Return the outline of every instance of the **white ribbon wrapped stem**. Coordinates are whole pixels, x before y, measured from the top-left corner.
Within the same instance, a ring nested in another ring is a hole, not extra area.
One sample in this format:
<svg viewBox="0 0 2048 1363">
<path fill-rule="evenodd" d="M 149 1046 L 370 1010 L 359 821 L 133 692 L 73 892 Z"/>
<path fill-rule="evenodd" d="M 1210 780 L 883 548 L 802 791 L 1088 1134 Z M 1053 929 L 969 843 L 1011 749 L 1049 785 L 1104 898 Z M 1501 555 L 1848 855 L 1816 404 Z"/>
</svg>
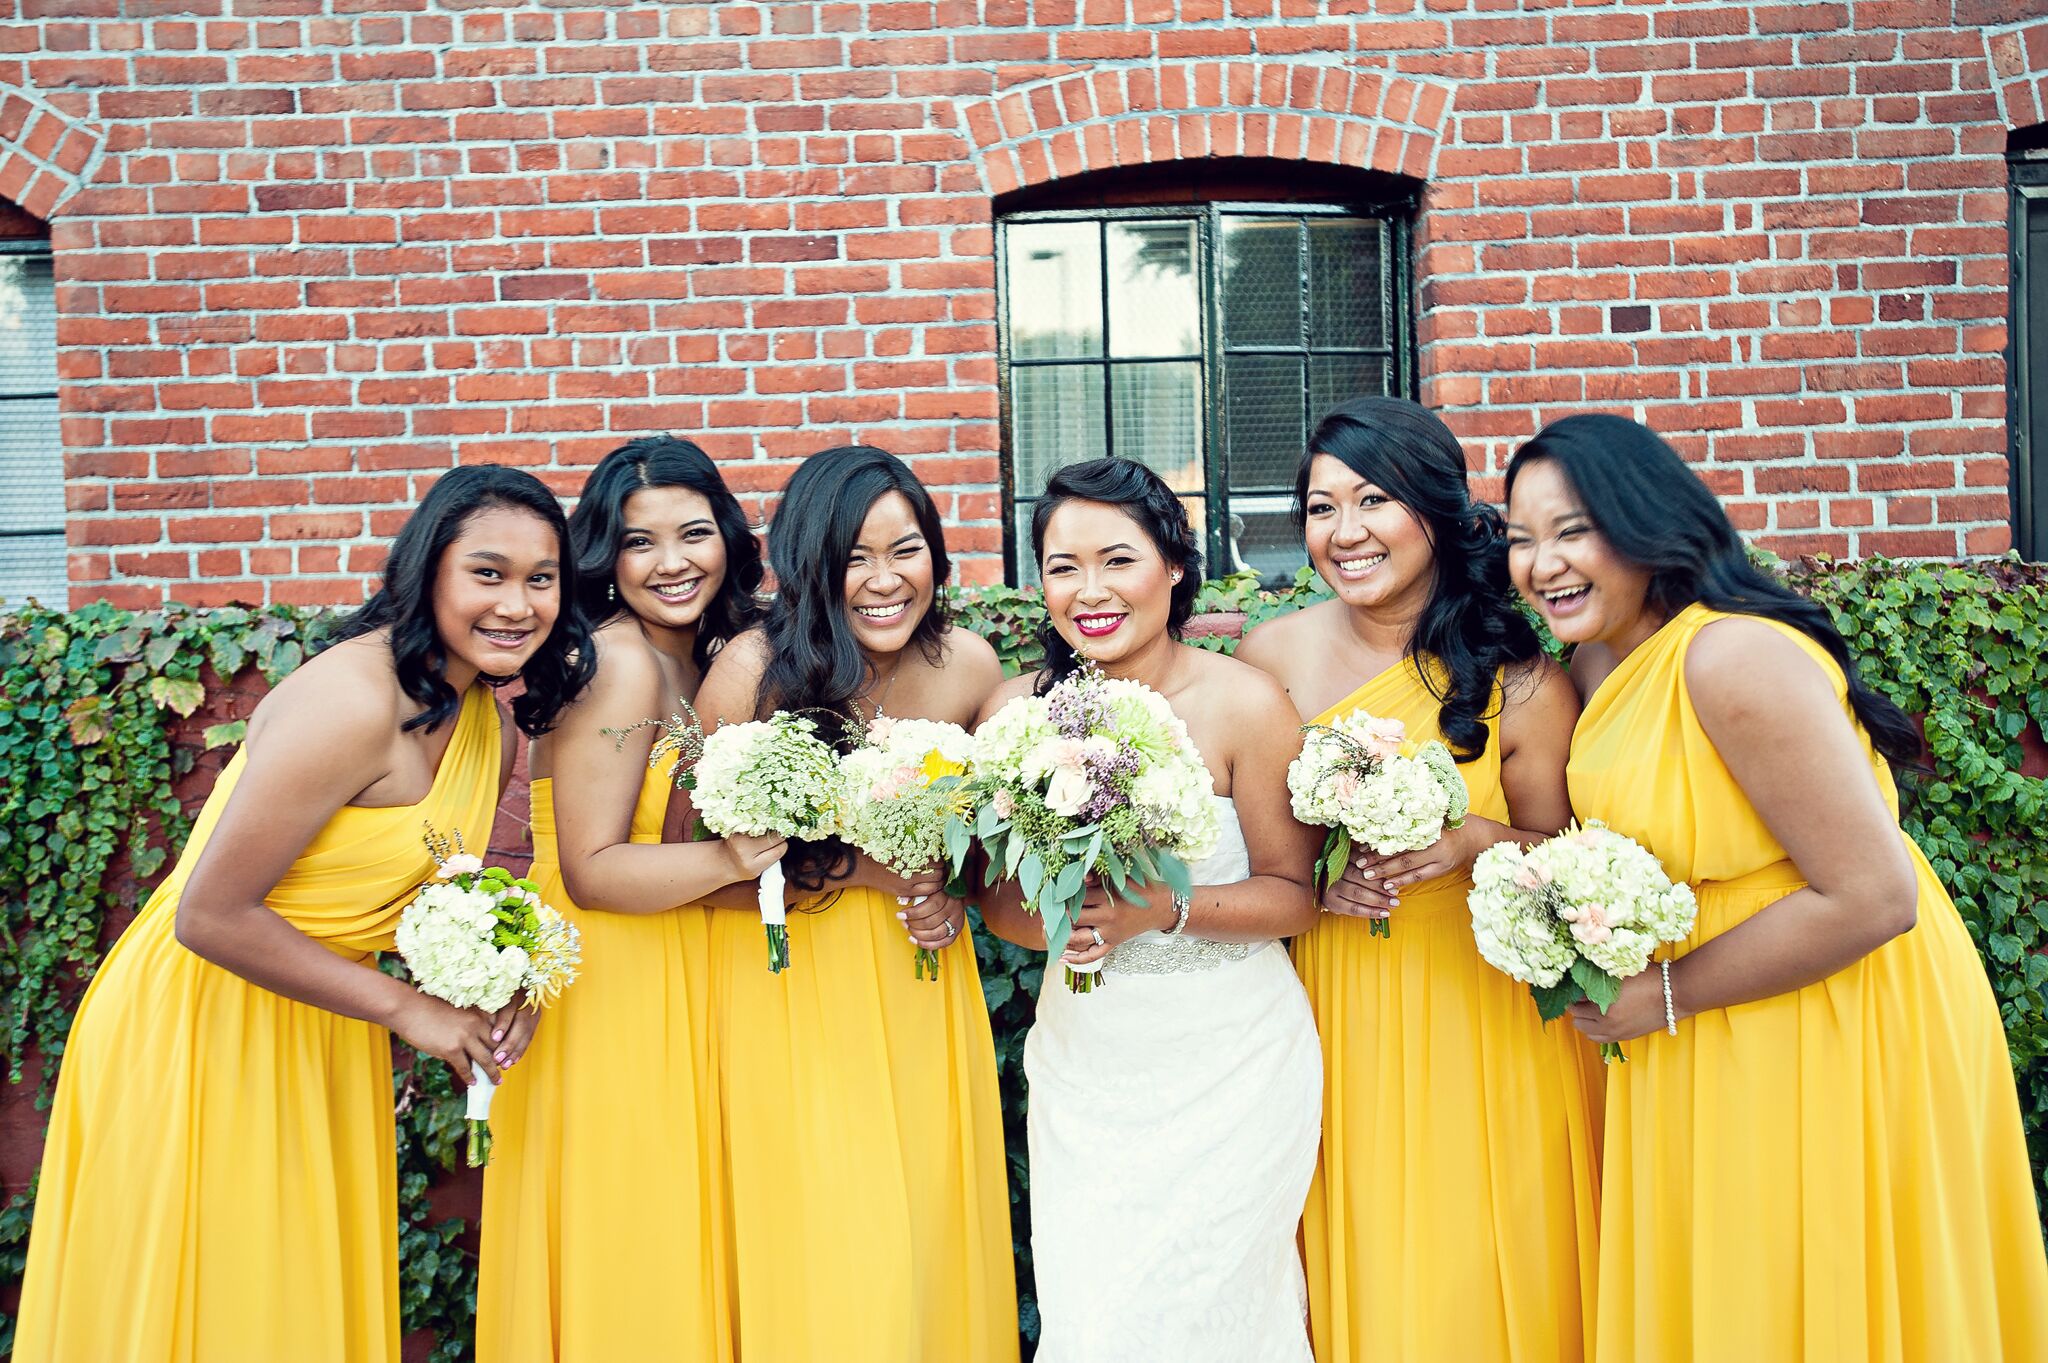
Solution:
<svg viewBox="0 0 2048 1363">
<path fill-rule="evenodd" d="M 493 1097 L 497 1084 L 488 1077 L 482 1069 L 472 1062 L 472 1082 L 466 1091 L 466 1118 L 475 1121 L 487 1121 Z"/>
<path fill-rule="evenodd" d="M 780 858 L 763 871 L 758 881 L 758 902 L 761 921 L 768 926 L 782 926 L 786 920 L 786 906 L 784 900 L 785 877 Z"/>
</svg>

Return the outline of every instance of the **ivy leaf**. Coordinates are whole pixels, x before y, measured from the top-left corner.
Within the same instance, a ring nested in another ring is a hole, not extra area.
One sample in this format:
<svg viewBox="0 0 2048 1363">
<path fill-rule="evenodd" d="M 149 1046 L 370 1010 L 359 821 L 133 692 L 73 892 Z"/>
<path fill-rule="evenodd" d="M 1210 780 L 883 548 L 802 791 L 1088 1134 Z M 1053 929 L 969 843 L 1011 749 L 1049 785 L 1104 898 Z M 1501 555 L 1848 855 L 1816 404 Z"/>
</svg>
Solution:
<svg viewBox="0 0 2048 1363">
<path fill-rule="evenodd" d="M 205 690 L 199 681 L 158 676 L 150 679 L 148 690 L 151 700 L 160 708 L 170 708 L 183 717 L 189 717 L 205 701 Z"/>
<path fill-rule="evenodd" d="M 88 695 L 75 700 L 65 709 L 64 714 L 73 742 L 84 747 L 102 742 L 110 731 L 106 713 L 108 707 L 104 696 Z"/>
<path fill-rule="evenodd" d="M 203 746 L 207 750 L 243 742 L 246 738 L 247 720 L 236 720 L 207 726 L 202 735 Z"/>
</svg>

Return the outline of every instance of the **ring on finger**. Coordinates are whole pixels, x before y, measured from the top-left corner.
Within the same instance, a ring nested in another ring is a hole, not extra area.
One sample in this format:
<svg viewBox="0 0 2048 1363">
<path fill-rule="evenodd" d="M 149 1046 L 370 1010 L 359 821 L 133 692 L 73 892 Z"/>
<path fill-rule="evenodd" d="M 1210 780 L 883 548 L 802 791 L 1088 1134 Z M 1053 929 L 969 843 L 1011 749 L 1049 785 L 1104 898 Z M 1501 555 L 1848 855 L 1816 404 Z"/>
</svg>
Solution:
<svg viewBox="0 0 2048 1363">
<path fill-rule="evenodd" d="M 1093 937 L 1095 944 L 1098 948 L 1106 946 L 1106 941 L 1098 928 L 1091 927 L 1090 931 Z"/>
</svg>

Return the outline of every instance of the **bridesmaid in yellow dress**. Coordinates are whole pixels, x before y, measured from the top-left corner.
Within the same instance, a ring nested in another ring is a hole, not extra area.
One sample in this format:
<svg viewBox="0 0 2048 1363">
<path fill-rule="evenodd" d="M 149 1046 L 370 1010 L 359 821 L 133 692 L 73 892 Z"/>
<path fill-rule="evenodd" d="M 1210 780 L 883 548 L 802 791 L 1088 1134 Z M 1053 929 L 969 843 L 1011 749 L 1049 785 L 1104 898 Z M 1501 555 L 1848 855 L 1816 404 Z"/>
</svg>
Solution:
<svg viewBox="0 0 2048 1363">
<path fill-rule="evenodd" d="M 830 1359 L 835 1363 L 983 1363 L 1016 1358 L 1018 1343 L 1004 1150 L 992 1037 L 962 903 L 942 894 L 939 874 L 901 877 L 837 844 L 794 844 L 784 864 L 790 883 L 789 970 L 771 975 L 752 888 L 713 897 L 732 908 L 713 919 L 714 994 L 728 1178 L 736 1350 L 750 1361 Z M 871 447 L 845 447 L 810 456 L 790 481 L 768 536 L 777 594 L 763 628 L 743 634 L 716 659 L 698 697 L 708 727 L 787 709 L 808 709 L 840 741 L 874 713 L 968 724 L 1002 675 L 990 645 L 948 622 L 936 592 L 950 570 L 932 499 L 901 460 Z M 936 982 L 913 975 L 915 946 L 937 950 L 942 964 Z"/>
<path fill-rule="evenodd" d="M 1569 682 L 1510 603 L 1499 516 L 1470 499 L 1461 446 L 1440 419 L 1406 399 L 1371 397 L 1344 403 L 1317 425 L 1297 478 L 1296 505 L 1311 562 L 1334 598 L 1255 628 L 1237 654 L 1282 682 L 1302 712 L 1325 722 L 1357 710 L 1402 721 L 1411 740 L 1441 739 L 1458 755 L 1472 805 L 1464 824 L 1424 850 L 1384 859 L 1359 848 L 1353 866 L 1325 893 L 1322 921 L 1295 942 L 1296 964 L 1315 1010 L 1325 1052 L 1323 1144 L 1303 1220 L 1315 1355 L 1320 1361 L 1475 1359 L 1568 1363 L 1585 1357 L 1592 1320 L 1597 1201 L 1599 1067 L 1592 1048 L 1562 1024 L 1545 1028 L 1526 988 L 1487 966 L 1476 950 L 1467 906 L 1472 860 L 1495 841 L 1542 839 L 1569 820 L 1563 768 L 1577 706 Z"/>
<path fill-rule="evenodd" d="M 1591 1039 L 1626 1043 L 1628 1063 L 1609 1067 L 1596 1354 L 1602 1363 L 1771 1363 L 1775 1360 L 1974 1363 L 2048 1358 L 2048 1273 L 2008 1052 L 1993 997 L 1963 921 L 1918 848 L 1901 832 L 1891 763 L 1914 761 L 1920 741 L 1909 719 L 1861 680 L 1826 612 L 1755 571 L 1717 501 L 1661 439 L 1621 417 L 1588 415 L 1557 421 L 1517 452 L 1508 472 L 1511 565 L 1517 587 L 1575 650 L 1572 676 L 1587 697 L 1568 770 L 1574 809 L 1642 842 L 1699 898 L 1697 929 L 1658 967 L 1628 981 L 1608 1014 L 1579 1004 L 1572 1020 Z"/>
<path fill-rule="evenodd" d="M 594 681 L 531 750 L 534 880 L 582 933 L 581 978 L 550 1012 L 517 1076 L 498 1094 L 491 1114 L 497 1147 L 485 1178 L 477 1334 L 481 1363 L 550 1360 L 710 1363 L 733 1356 L 722 1218 L 723 1178 L 710 1030 L 709 913 L 698 901 L 713 889 L 753 878 L 783 850 L 777 838 L 661 842 L 673 785 L 669 771 L 648 769 L 655 730 L 641 725 L 692 698 L 713 654 L 752 620 L 762 561 L 742 510 L 701 448 L 673 436 L 648 436 L 615 449 L 589 475 L 569 524 L 585 617 L 598 622 Z"/>
<path fill-rule="evenodd" d="M 587 634 L 564 594 L 575 582 L 560 505 L 529 473 L 481 465 L 442 476 L 393 542 L 382 589 L 339 630 L 339 641 L 283 681 L 255 710 L 246 742 L 219 778 L 175 867 L 109 953 L 76 1014 L 49 1128 L 14 1355 L 22 1363 L 223 1363 L 397 1363 L 400 1338 L 391 1032 L 468 1077 L 473 1063 L 496 1079 L 523 1051 L 535 1015 L 511 1008 L 496 1018 L 427 997 L 376 970 L 409 893 L 434 873 L 423 832 L 461 833 L 472 850 L 486 845 L 514 742 L 487 687 L 520 675 L 527 687 L 512 709 L 519 728 L 540 734 L 582 684 Z"/>
</svg>

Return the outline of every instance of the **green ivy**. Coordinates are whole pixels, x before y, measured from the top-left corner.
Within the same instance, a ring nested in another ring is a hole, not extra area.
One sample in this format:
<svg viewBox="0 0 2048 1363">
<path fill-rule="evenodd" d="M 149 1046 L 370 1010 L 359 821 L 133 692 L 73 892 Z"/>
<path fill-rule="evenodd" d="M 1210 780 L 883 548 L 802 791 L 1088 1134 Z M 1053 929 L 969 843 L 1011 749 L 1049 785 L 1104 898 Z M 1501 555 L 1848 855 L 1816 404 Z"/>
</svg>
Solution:
<svg viewBox="0 0 2048 1363">
<path fill-rule="evenodd" d="M 286 608 L 124 612 L 101 605 L 67 613 L 31 608 L 0 618 L 0 766 L 11 778 L 0 791 L 0 905 L 8 931 L 0 956 L 0 998 L 10 1081 L 22 1083 L 26 1057 L 44 1058 L 37 1101 L 46 1102 L 79 991 L 100 959 L 109 910 L 136 908 L 123 884 L 153 881 L 190 831 L 171 784 L 193 764 L 195 747 L 173 741 L 174 720 L 196 714 L 212 687 L 252 667 L 272 682 L 299 663 L 320 613 Z M 2037 1176 L 2048 1162 L 2048 865 L 2040 850 L 2048 781 L 2022 774 L 2025 735 L 2048 731 L 2048 569 L 2008 561 L 1957 567 L 1877 561 L 1793 567 L 1788 580 L 1831 610 L 1872 684 L 1925 721 L 1930 769 L 1903 777 L 1904 821 L 1956 898 L 1985 959 L 2007 1029 Z M 465 1363 L 470 1357 L 477 1273 L 462 1221 L 433 1215 L 429 1188 L 461 1165 L 461 1108 L 445 1066 L 413 1064 L 401 1047 L 395 1093 L 399 1143 L 401 1294 L 404 1329 L 433 1335 L 432 1363 Z M 1022 1057 L 1043 959 L 983 932 L 975 937 L 1001 1082 L 1023 1337 L 1035 1341 L 1038 1321 L 1031 1286 Z M 986 587 L 949 593 L 957 621 L 990 640 L 1010 673 L 1037 666 L 1044 601 L 1037 588 Z M 1306 573 L 1275 591 L 1245 573 L 1203 585 L 1196 610 L 1242 612 L 1251 624 L 1319 599 L 1322 585 Z M 19 1282 L 34 1197 L 32 1188 L 0 1207 L 0 1285 Z M 243 726 L 227 722 L 204 730 L 200 748 L 240 741 Z M 1201 646 L 1229 652 L 1234 634 L 1198 635 Z M 12 1323 L 0 1318 L 0 1353 L 11 1344 Z"/>
</svg>

